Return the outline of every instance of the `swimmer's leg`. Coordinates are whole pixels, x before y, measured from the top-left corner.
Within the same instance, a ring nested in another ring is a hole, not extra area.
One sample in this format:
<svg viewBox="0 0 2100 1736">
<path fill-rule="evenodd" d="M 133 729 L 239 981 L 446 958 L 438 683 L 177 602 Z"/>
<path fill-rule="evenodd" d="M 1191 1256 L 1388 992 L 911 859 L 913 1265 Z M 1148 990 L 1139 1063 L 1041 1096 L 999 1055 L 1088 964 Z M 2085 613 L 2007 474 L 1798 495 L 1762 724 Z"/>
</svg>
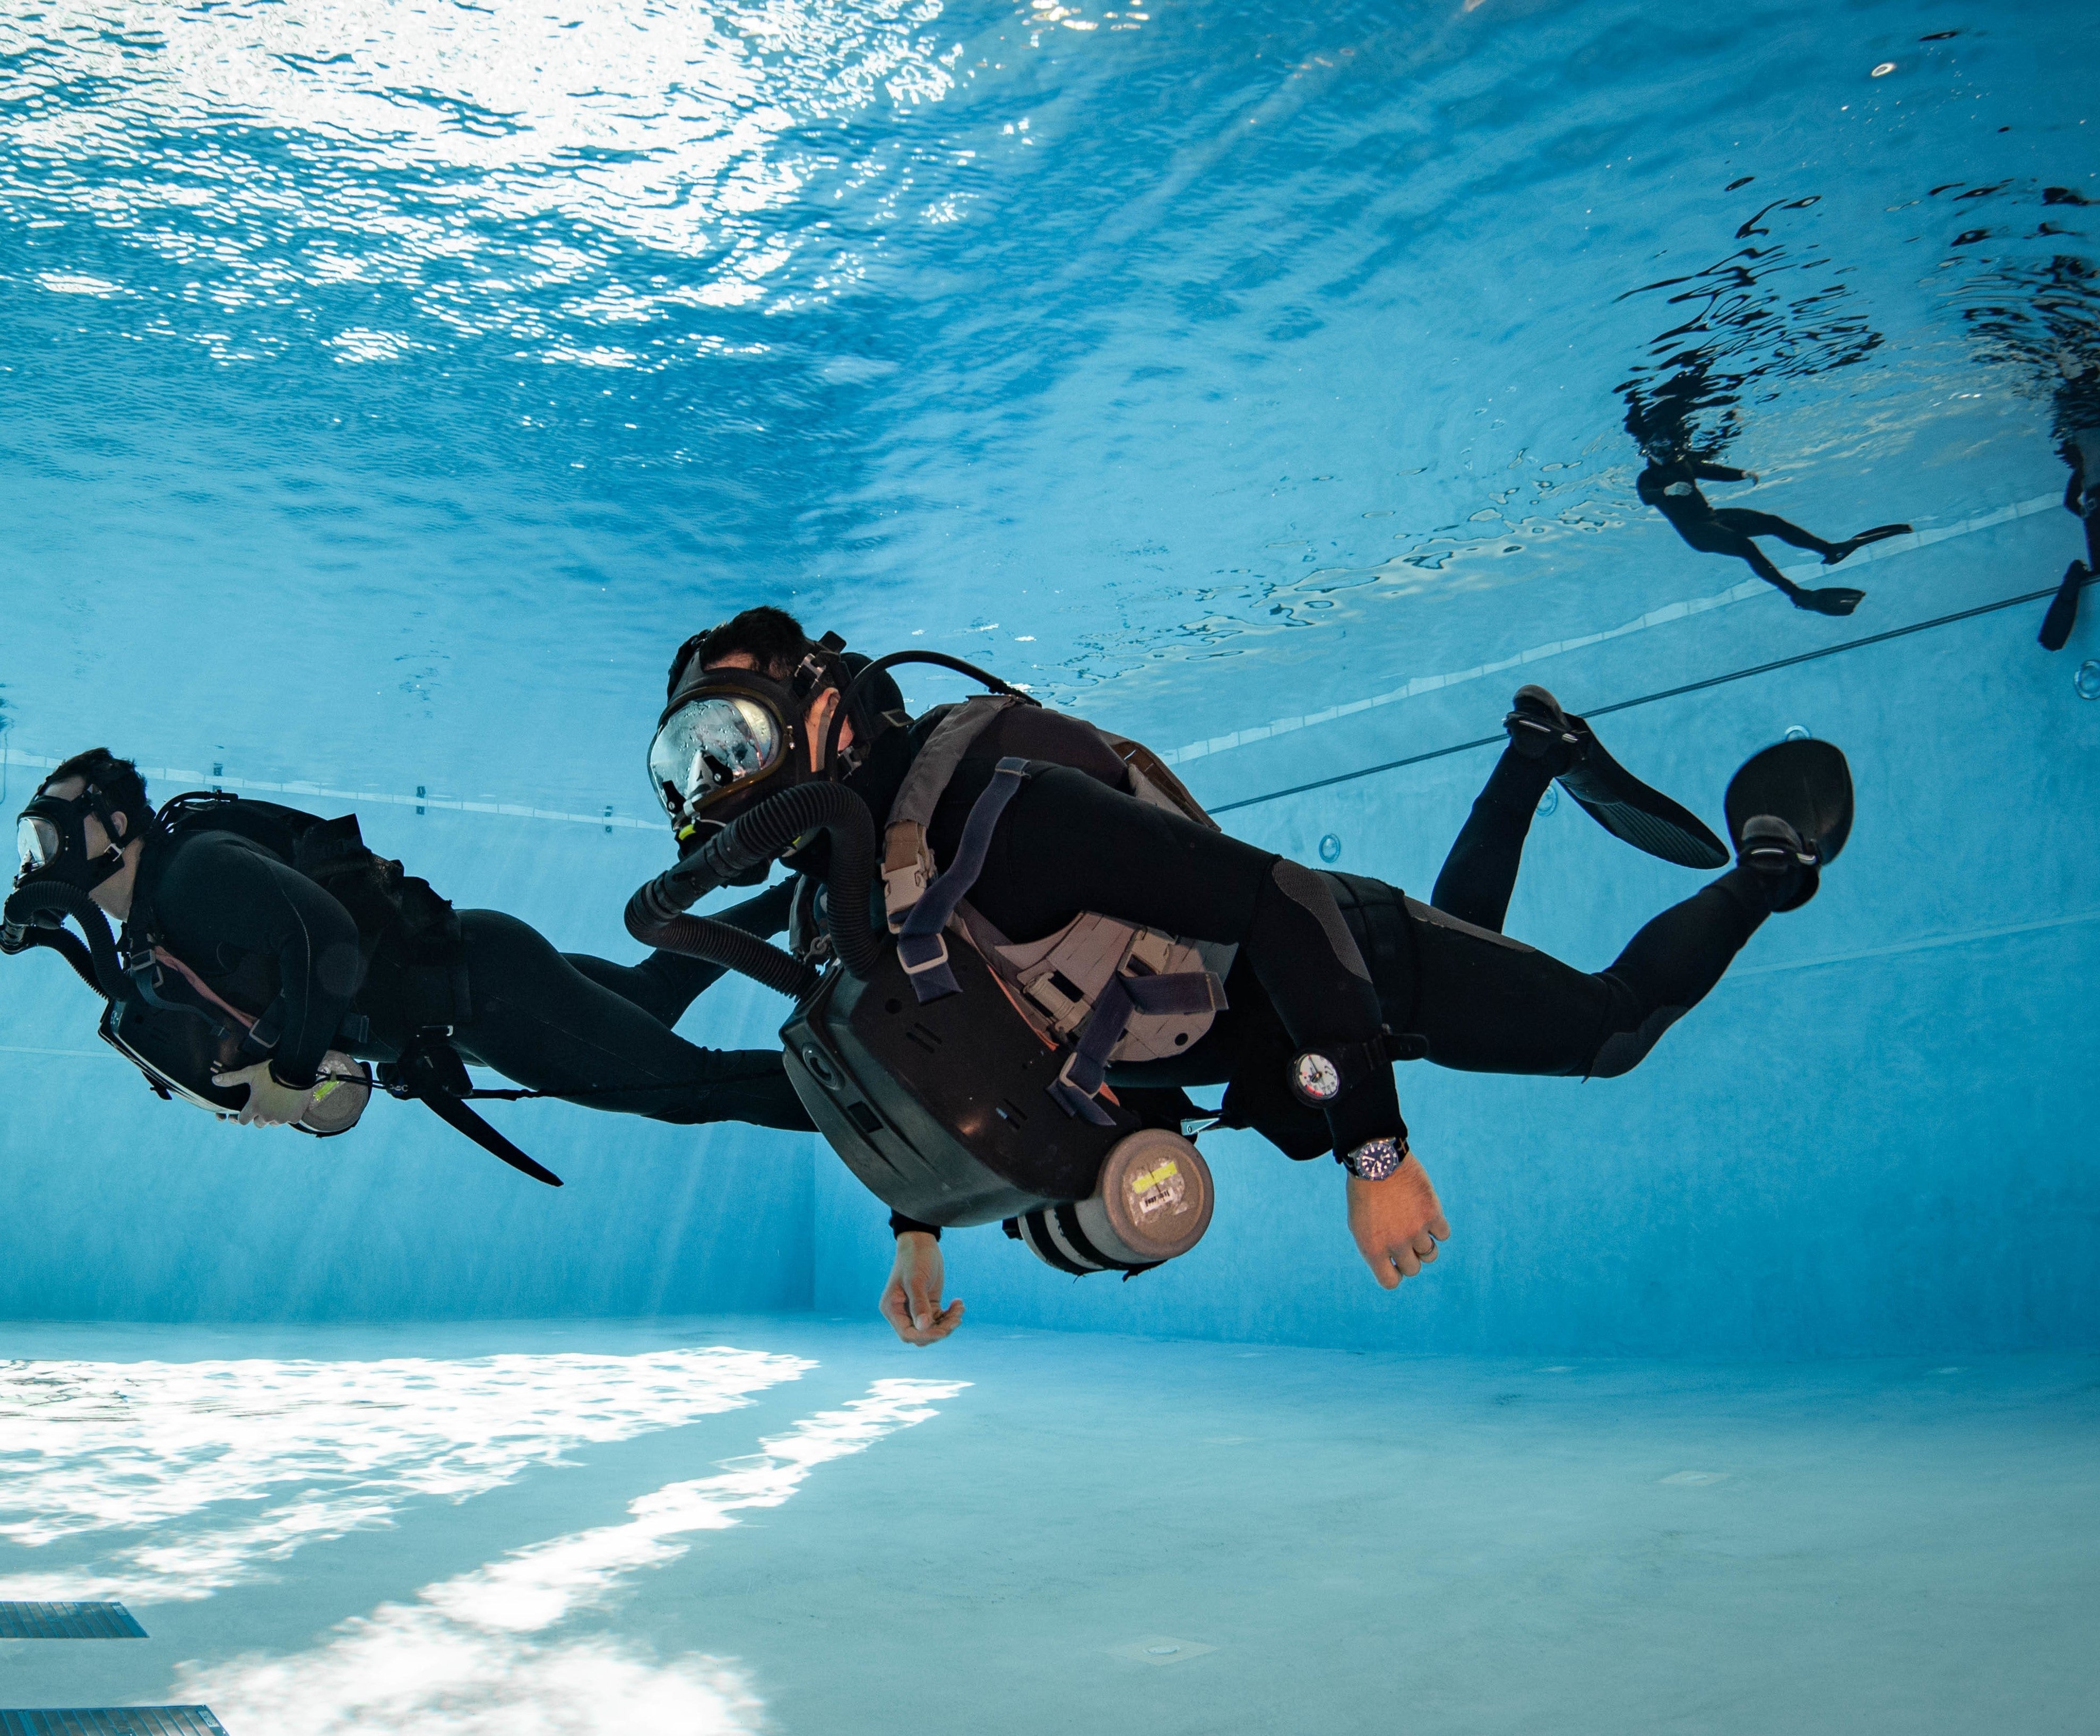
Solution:
<svg viewBox="0 0 2100 1736">
<path fill-rule="evenodd" d="M 1519 1075 L 1613 1077 L 1629 1071 L 1648 1053 L 1665 1031 L 1709 992 L 1770 911 L 1758 888 L 1740 868 L 1649 921 L 1606 971 L 1590 974 L 1413 900 L 1406 900 L 1415 1001 L 1398 1026 L 1435 1064 L 1458 1070 Z"/>
<path fill-rule="evenodd" d="M 1770 516 L 1735 508 L 1716 512 L 1713 519 L 1679 529 L 1686 541 L 1702 551 L 1732 555 L 1746 562 L 1762 580 L 1781 591 L 1796 607 L 1830 616 L 1850 615 L 1864 597 L 1864 591 L 1841 586 L 1807 590 L 1789 580 L 1740 529 L 1720 521 L 1729 519 L 1763 520 Z"/>
<path fill-rule="evenodd" d="M 1792 523 L 1772 515 L 1743 508 L 1723 508 L 1714 512 L 1715 519 L 1745 537 L 1770 536 L 1796 547 L 1812 550 L 1828 558 L 1837 546 Z"/>
<path fill-rule="evenodd" d="M 1435 884 L 1431 902 L 1438 908 L 1481 929 L 1499 933 L 1504 924 L 1529 825 L 1558 769 L 1548 758 L 1529 756 L 1514 740 L 1500 757 L 1452 847 Z"/>
</svg>

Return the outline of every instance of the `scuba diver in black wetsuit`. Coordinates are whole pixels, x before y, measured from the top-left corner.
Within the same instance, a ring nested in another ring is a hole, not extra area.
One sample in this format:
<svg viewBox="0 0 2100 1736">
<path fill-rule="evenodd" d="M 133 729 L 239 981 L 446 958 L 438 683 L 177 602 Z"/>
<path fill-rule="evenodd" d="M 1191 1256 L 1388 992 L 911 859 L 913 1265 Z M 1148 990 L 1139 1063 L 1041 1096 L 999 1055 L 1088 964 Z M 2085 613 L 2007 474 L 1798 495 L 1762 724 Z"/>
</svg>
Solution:
<svg viewBox="0 0 2100 1736">
<path fill-rule="evenodd" d="M 1735 556 L 1748 563 L 1758 576 L 1780 590 L 1797 607 L 1831 616 L 1849 616 L 1864 599 L 1864 591 L 1839 586 L 1806 590 L 1789 580 L 1750 539 L 1767 536 L 1821 554 L 1824 565 L 1836 565 L 1862 546 L 1910 532 L 1912 526 L 1902 523 L 1879 526 L 1835 545 L 1775 515 L 1739 508 L 1714 509 L 1696 485 L 1700 480 L 1757 482 L 1757 473 L 1719 465 L 1674 440 L 1657 440 L 1643 446 L 1647 465 L 1635 481 L 1639 499 L 1663 513 L 1688 545 L 1702 552 Z"/>
<path fill-rule="evenodd" d="M 786 1080 L 777 1051 L 711 1052 L 688 1043 L 669 1028 L 692 999 L 722 974 L 721 967 L 668 953 L 632 967 L 558 951 L 534 929 L 496 910 L 459 910 L 364 846 L 353 817 L 329 822 L 272 805 L 207 794 L 177 799 L 156 815 L 135 766 L 99 749 L 66 761 L 49 775 L 19 822 L 23 871 L 7 903 L 0 948 L 55 946 L 111 1001 L 104 1032 L 147 1070 L 149 1082 L 245 1124 L 346 1131 L 370 1093 L 364 1059 L 399 1071 L 404 1087 L 510 1162 L 522 1155 L 456 1102 L 468 1089 L 461 1059 L 490 1067 L 536 1094 L 680 1124 L 734 1119 L 794 1130 L 813 1126 Z M 727 918 L 765 931 L 781 920 L 785 888 L 752 899 Z M 61 925 L 70 916 L 89 936 L 86 949 Z M 105 915 L 125 925 L 112 950 Z"/>
<path fill-rule="evenodd" d="M 1511 740 L 1438 881 L 1439 909 L 1367 877 L 1318 872 L 1220 833 L 1185 802 L 1149 801 L 1145 787 L 1172 777 L 1141 750 L 1012 693 L 982 701 L 969 740 L 953 736 L 970 707 L 944 707 L 914 722 L 896 709 L 834 724 L 846 677 L 836 638 L 814 645 L 791 616 L 752 609 L 681 648 L 650 765 L 686 857 L 629 903 L 629 929 L 645 939 L 665 936 L 682 875 L 712 882 L 764 872 L 770 851 L 800 872 L 794 918 L 805 948 L 814 931 L 857 976 L 867 919 L 839 924 L 866 864 L 840 875 L 844 813 L 862 804 L 884 828 L 883 886 L 905 978 L 946 970 L 960 946 L 1006 954 L 1018 974 L 1006 998 L 1079 999 L 1086 985 L 1026 974 L 1042 952 L 1105 917 L 1166 940 L 1140 969 L 1136 946 L 1112 979 L 1136 1006 L 1199 1019 L 1193 1041 L 1131 1057 L 1096 1047 L 1106 1070 L 1083 1078 L 1092 1021 L 1081 1027 L 1048 1094 L 1070 1112 L 1085 1107 L 1066 1087 L 1105 1084 L 1140 1117 L 1185 1111 L 1185 1086 L 1224 1084 L 1221 1123 L 1258 1130 L 1295 1159 L 1332 1151 L 1346 1168 L 1349 1228 L 1377 1282 L 1391 1288 L 1432 1261 L 1449 1226 L 1407 1139 L 1390 1062 L 1418 1058 L 1467 1071 L 1608 1077 L 1627 1072 L 1714 984 L 1767 915 L 1806 903 L 1849 830 L 1851 793 L 1842 755 L 1824 743 L 1789 742 L 1754 758 L 1731 784 L 1727 808 L 1740 865 L 1643 929 L 1604 972 L 1584 974 L 1498 933 L 1531 813 L 1555 777 L 1611 829 L 1673 859 L 1720 866 L 1728 853 L 1695 819 L 1617 768 L 1585 725 L 1536 687 L 1520 691 L 1506 724 Z M 954 1329 L 962 1305 L 942 1305 L 938 1224 L 893 1210 L 898 1252 L 882 1310 L 907 1342 L 929 1344 Z M 1201 983 L 1202 969 L 1166 960 L 1176 945 L 1219 960 L 1224 995 L 1150 994 L 1146 983 Z M 826 1136 L 877 1192 L 885 1184 L 829 1126 Z M 999 1117 L 1042 1115 L 1038 1096 L 1000 1104 Z M 829 1058 L 804 1049 L 816 1077 L 843 1091 Z M 913 1016 L 893 994 L 889 1014 Z"/>
<path fill-rule="evenodd" d="M 2049 652 L 2062 649 L 2076 622 L 2080 594 L 2100 568 L 2100 369 L 2093 369 L 2058 391 L 2058 418 L 2061 435 L 2060 453 L 2071 470 L 2063 499 L 2065 508 L 2083 521 L 2087 547 L 2085 559 L 2074 559 L 2067 566 L 2058 591 L 2046 611 L 2037 640 Z"/>
</svg>

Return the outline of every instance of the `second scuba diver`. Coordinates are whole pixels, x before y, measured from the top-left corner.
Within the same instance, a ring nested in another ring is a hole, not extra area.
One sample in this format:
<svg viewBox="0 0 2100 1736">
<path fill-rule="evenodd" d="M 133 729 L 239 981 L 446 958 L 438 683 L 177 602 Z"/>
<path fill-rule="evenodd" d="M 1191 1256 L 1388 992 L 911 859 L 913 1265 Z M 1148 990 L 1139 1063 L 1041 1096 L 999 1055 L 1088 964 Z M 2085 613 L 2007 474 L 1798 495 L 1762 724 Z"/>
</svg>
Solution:
<svg viewBox="0 0 2100 1736">
<path fill-rule="evenodd" d="M 0 950 L 54 947 L 111 1003 L 104 1033 L 146 1069 L 149 1082 L 245 1124 L 343 1132 L 370 1095 L 366 1059 L 476 1141 L 545 1182 L 554 1180 L 464 1107 L 466 1060 L 489 1067 L 535 1093 L 682 1124 L 731 1119 L 792 1130 L 814 1127 L 783 1074 L 778 1050 L 712 1052 L 685 1041 L 670 1027 L 721 968 L 665 952 L 633 967 L 559 952 L 535 929 L 503 912 L 454 908 L 422 881 L 364 846 L 354 817 L 326 821 L 277 805 L 199 793 L 154 810 L 134 764 L 98 748 L 51 771 L 18 822 L 22 870 L 7 904 Z M 778 924 L 783 893 L 765 894 L 728 918 L 762 931 Z M 68 917 L 82 924 L 86 948 L 62 928 Z M 112 947 L 107 918 L 123 925 Z"/>
<path fill-rule="evenodd" d="M 1231 952 L 1220 1007 L 1185 1050 L 1106 1067 L 1105 1084 L 1127 1096 L 1224 1084 L 1223 1124 L 1256 1129 L 1296 1160 L 1331 1151 L 1344 1168 L 1350 1233 L 1378 1283 L 1390 1289 L 1431 1261 L 1450 1230 L 1401 1118 L 1391 1062 L 1418 1058 L 1465 1071 L 1585 1077 L 1623 1075 L 1709 990 L 1767 916 L 1807 903 L 1850 830 L 1851 788 L 1842 753 L 1823 742 L 1785 742 L 1748 762 L 1729 787 L 1727 808 L 1738 865 L 1644 925 L 1606 970 L 1586 974 L 1500 934 L 1531 815 L 1555 778 L 1608 830 L 1683 865 L 1722 867 L 1729 853 L 1695 817 L 1617 767 L 1586 725 L 1536 687 L 1520 690 L 1505 724 L 1511 740 L 1455 845 L 1428 905 L 1369 877 L 1313 871 L 1136 793 L 1138 758 L 1105 748 L 1103 733 L 1007 690 L 964 746 L 951 732 L 962 707 L 941 707 L 916 720 L 862 699 L 836 722 L 843 693 L 863 694 L 836 638 L 814 643 L 785 612 L 758 607 L 686 643 L 671 667 L 668 702 L 651 753 L 651 774 L 685 853 L 681 866 L 735 854 L 743 825 L 810 783 L 843 785 L 887 833 L 885 886 L 913 870 L 895 848 L 900 814 L 918 804 L 933 868 L 965 878 L 973 926 L 1020 954 L 1092 914 Z M 962 1304 L 945 1305 L 938 1227 L 892 1213 L 898 1255 L 881 1309 L 907 1342 L 931 1343 L 954 1329 Z M 804 956 L 824 949 L 827 833 L 788 832 L 776 851 L 794 869 L 792 943 Z M 929 903 L 941 883 L 921 867 L 911 895 Z M 932 970 L 924 934 L 905 971 Z M 1149 760 L 1151 782 L 1171 776 Z"/>
</svg>

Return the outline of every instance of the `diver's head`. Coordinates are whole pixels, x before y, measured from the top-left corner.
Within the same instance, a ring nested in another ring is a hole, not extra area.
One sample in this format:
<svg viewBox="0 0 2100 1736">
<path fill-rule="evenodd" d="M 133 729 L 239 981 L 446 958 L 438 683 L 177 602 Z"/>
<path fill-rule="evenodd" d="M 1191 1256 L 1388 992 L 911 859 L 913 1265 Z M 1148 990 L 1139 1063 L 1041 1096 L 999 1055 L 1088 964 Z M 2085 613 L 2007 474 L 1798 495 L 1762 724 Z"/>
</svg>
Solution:
<svg viewBox="0 0 2100 1736">
<path fill-rule="evenodd" d="M 793 617 L 779 608 L 760 606 L 686 641 L 671 667 L 668 700 L 648 755 L 650 780 L 682 847 L 690 847 L 702 830 L 731 819 L 756 798 L 802 783 L 833 776 L 840 768 L 827 762 L 827 732 L 854 673 L 840 638 L 831 633 L 813 642 Z M 841 725 L 836 753 L 845 765 L 858 737 L 851 720 Z"/>
<path fill-rule="evenodd" d="M 153 814 L 136 766 L 100 747 L 68 758 L 51 772 L 18 819 L 19 885 L 32 877 L 59 880 L 85 891 L 120 917 L 128 912 L 130 887 Z"/>
</svg>

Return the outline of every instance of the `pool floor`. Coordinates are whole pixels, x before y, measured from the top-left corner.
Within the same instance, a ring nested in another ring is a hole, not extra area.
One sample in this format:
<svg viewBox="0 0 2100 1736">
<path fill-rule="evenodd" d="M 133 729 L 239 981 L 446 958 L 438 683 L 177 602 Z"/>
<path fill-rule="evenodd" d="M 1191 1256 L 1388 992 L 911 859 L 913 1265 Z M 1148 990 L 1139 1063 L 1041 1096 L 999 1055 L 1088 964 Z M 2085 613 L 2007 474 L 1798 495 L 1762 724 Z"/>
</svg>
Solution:
<svg viewBox="0 0 2100 1736">
<path fill-rule="evenodd" d="M 1007 1331 L 976 1321 L 933 1352 L 905 1352 L 879 1326 L 804 1317 L 390 1327 L 11 1327 L 0 1409 L 0 1599 L 119 1597 L 148 1639 L 0 1641 L 0 1707 L 207 1703 L 232 1736 L 416 1732 L 1181 1733 L 1414 1729 L 1449 1733 L 2089 1731 L 2098 1723 L 2099 1358 L 1736 1365 L 1450 1359 Z"/>
</svg>

